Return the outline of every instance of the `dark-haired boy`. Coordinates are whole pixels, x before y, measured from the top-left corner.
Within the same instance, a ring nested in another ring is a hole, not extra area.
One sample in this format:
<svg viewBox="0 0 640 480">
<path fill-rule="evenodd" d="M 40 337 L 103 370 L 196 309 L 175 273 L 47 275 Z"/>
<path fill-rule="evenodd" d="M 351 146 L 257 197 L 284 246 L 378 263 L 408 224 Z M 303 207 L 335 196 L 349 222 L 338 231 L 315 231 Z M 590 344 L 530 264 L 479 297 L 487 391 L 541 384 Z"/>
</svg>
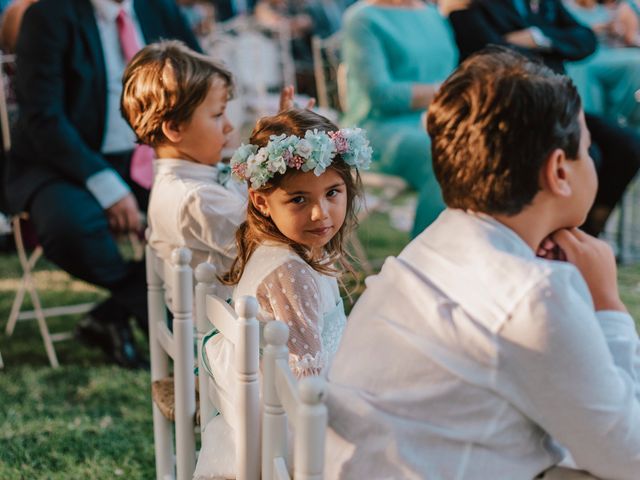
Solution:
<svg viewBox="0 0 640 480">
<path fill-rule="evenodd" d="M 539 59 L 556 72 L 565 73 L 564 62 L 584 59 L 597 49 L 597 37 L 588 27 L 579 23 L 564 6 L 562 0 L 472 0 L 467 8 L 462 1 L 462 7 L 451 13 L 450 18 L 462 59 L 490 44 L 511 48 L 531 58 Z M 593 153 L 598 167 L 599 188 L 593 205 L 582 228 L 593 236 L 603 232 L 608 217 L 622 197 L 628 184 L 633 180 L 640 166 L 640 135 L 631 128 L 619 126 L 617 121 L 587 111 L 585 117 L 594 145 Z"/>
<path fill-rule="evenodd" d="M 577 91 L 569 79 L 506 49 L 482 52 L 466 60 L 443 85 L 429 110 L 428 129 L 432 139 L 434 170 L 449 208 L 396 258 L 389 259 L 355 306 L 330 372 L 330 428 L 326 466 L 328 478 L 530 479 L 547 478 L 566 453 L 555 441 L 567 448 L 580 468 L 602 478 L 636 479 L 640 468 L 640 343 L 633 323 L 618 295 L 615 260 L 608 245 L 578 230 L 594 200 L 598 181 L 588 150 L 590 141 Z M 568 259 L 557 261 L 537 257 L 535 253 Z"/>
</svg>

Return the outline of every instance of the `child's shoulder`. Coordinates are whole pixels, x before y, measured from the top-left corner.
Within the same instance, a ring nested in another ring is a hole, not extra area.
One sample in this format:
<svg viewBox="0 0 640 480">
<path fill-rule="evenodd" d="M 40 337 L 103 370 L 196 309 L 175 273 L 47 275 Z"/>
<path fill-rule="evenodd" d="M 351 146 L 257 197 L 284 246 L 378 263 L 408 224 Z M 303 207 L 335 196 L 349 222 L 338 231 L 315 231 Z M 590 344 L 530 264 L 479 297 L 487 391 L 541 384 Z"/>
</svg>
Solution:
<svg viewBox="0 0 640 480">
<path fill-rule="evenodd" d="M 296 252 L 287 245 L 274 242 L 265 242 L 258 246 L 251 256 L 251 262 L 258 262 L 270 265 L 273 270 L 283 265 L 287 268 L 292 268 L 295 266 L 308 266 L 305 260 L 299 256 Z"/>
</svg>

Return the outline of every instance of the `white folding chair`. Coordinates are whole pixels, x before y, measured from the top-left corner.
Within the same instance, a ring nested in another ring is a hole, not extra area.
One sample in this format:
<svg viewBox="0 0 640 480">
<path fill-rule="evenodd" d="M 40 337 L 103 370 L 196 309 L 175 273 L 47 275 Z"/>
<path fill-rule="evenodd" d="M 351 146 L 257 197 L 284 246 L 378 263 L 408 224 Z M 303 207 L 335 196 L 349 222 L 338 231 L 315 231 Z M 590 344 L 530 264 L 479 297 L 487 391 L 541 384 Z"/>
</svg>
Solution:
<svg viewBox="0 0 640 480">
<path fill-rule="evenodd" d="M 287 346 L 289 330 L 287 325 L 279 321 L 271 321 L 265 326 L 264 335 L 266 345 L 263 352 L 263 426 L 262 449 L 262 480 L 290 480 L 292 471 L 295 480 L 319 480 L 323 478 L 324 452 L 328 413 L 324 401 L 326 389 L 326 381 L 319 377 L 307 377 L 298 382 L 291 371 L 288 364 L 289 352 Z M 293 467 L 288 458 L 288 420 L 292 422 L 294 436 Z"/>
<path fill-rule="evenodd" d="M 259 326 L 256 316 L 259 307 L 255 298 L 248 296 L 237 299 L 234 311 L 225 300 L 215 296 L 215 266 L 203 262 L 196 269 L 196 307 L 199 350 L 201 347 L 201 336 L 213 327 L 234 345 L 235 353 L 234 365 L 236 371 L 228 373 L 235 376 L 234 382 L 236 386 L 234 405 L 223 405 L 221 410 L 227 412 L 236 411 L 235 418 L 224 418 L 235 431 L 236 475 L 237 480 L 258 480 L 260 476 L 260 428 L 259 399 Z M 203 433 L 206 429 L 208 421 L 212 418 L 215 409 L 207 397 L 212 380 L 206 375 L 201 349 L 198 353 L 201 422 Z M 227 401 L 221 396 L 219 401 Z"/>
<path fill-rule="evenodd" d="M 153 405 L 153 416 L 156 474 L 158 480 L 174 479 L 185 480 L 192 478 L 195 467 L 196 454 L 195 445 L 195 419 L 196 413 L 193 330 L 193 274 L 190 266 L 191 252 L 186 248 L 179 248 L 173 251 L 171 264 L 160 259 L 151 246 L 146 244 L 146 266 L 148 290 L 149 332 Z M 162 386 L 169 374 L 169 360 L 173 359 L 173 379 L 172 383 L 174 408 L 168 410 L 162 407 Z M 168 328 L 167 317 L 167 306 L 173 315 L 172 331 Z M 173 439 L 173 423 L 175 423 L 175 449 Z"/>
<path fill-rule="evenodd" d="M 17 321 L 36 319 L 43 340 L 50 365 L 54 368 L 58 367 L 59 363 L 54 346 L 55 342 L 67 340 L 73 337 L 73 333 L 69 331 L 51 334 L 46 321 L 46 317 L 81 314 L 86 313 L 93 308 L 94 303 L 86 303 L 48 308 L 43 308 L 41 301 L 36 289 L 33 277 L 33 269 L 43 252 L 39 244 L 28 256 L 22 236 L 20 221 L 29 218 L 25 212 L 11 217 L 11 225 L 17 252 L 23 273 L 20 284 L 13 302 L 5 331 L 8 337 L 13 334 Z M 4 151 L 9 152 L 11 145 L 10 130 L 11 114 L 7 99 L 10 90 L 4 70 L 4 66 L 8 64 L 15 65 L 15 55 L 0 55 L 0 124 L 2 128 L 2 140 Z M 21 311 L 24 298 L 27 292 L 32 300 L 33 309 L 28 311 Z"/>
</svg>

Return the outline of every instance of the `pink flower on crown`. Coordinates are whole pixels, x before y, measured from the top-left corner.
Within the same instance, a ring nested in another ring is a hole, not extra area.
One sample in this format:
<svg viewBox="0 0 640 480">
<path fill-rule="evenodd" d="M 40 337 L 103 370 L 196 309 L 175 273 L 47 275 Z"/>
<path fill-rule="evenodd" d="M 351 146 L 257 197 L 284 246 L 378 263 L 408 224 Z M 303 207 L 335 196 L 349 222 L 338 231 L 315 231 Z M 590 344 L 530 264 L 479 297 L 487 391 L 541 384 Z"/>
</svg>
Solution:
<svg viewBox="0 0 640 480">
<path fill-rule="evenodd" d="M 333 141 L 336 149 L 336 153 L 340 154 L 344 153 L 349 150 L 349 145 L 347 139 L 342 135 L 341 131 L 335 131 L 328 134 Z"/>
<path fill-rule="evenodd" d="M 247 164 L 245 163 L 237 163 L 239 164 L 235 164 L 232 166 L 232 170 L 235 175 L 240 178 L 246 178 L 245 176 L 247 168 Z"/>
<path fill-rule="evenodd" d="M 294 168 L 299 170 L 305 162 L 305 159 L 299 156 L 295 155 L 290 158 L 287 162 L 287 166 L 291 168 Z"/>
</svg>

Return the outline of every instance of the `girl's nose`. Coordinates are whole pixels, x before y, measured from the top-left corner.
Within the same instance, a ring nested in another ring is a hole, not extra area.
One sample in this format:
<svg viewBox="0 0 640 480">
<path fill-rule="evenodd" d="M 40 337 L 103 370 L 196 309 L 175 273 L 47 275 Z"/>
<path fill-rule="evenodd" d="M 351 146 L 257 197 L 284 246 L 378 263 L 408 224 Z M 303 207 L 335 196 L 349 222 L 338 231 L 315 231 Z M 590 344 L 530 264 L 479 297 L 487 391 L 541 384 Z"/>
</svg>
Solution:
<svg viewBox="0 0 640 480">
<path fill-rule="evenodd" d="M 327 206 L 325 201 L 321 200 L 314 205 L 312 209 L 311 216 L 311 221 L 317 221 L 325 219 L 327 216 Z"/>
</svg>

